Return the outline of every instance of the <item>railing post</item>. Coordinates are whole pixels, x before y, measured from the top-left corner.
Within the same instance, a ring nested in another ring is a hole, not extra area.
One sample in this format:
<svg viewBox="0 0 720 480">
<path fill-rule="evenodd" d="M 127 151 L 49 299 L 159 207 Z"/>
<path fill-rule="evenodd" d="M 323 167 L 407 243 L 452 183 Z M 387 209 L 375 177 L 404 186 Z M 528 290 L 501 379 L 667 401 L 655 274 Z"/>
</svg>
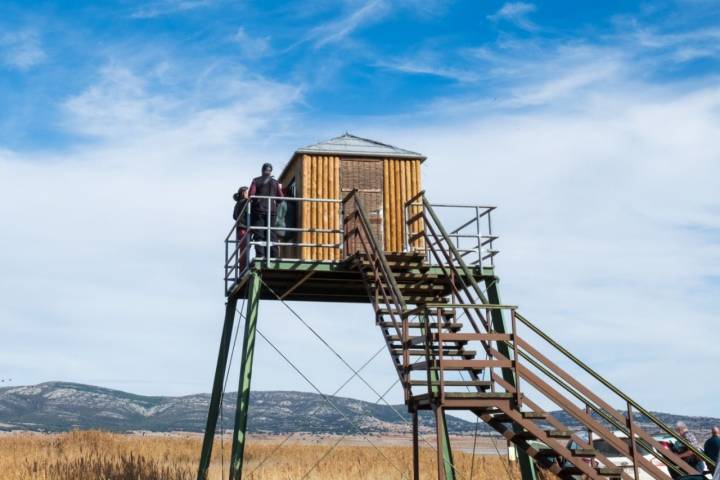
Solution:
<svg viewBox="0 0 720 480">
<path fill-rule="evenodd" d="M 490 266 L 494 268 L 494 255 L 492 254 L 493 248 L 492 227 L 492 223 L 491 219 L 492 209 L 490 209 L 487 214 L 488 220 L 488 235 L 490 238 L 488 243 L 490 254 Z"/>
<path fill-rule="evenodd" d="M 629 435 L 630 439 L 629 446 L 631 450 L 634 476 L 635 479 L 639 479 L 637 445 L 636 440 L 635 427 L 633 418 L 633 414 L 632 405 L 628 402 L 626 403 L 627 409 L 627 424 L 629 431 Z"/>
<path fill-rule="evenodd" d="M 517 339 L 517 325 L 515 313 L 515 309 L 511 308 L 511 326 L 513 350 L 513 366 L 515 381 L 515 398 L 518 411 L 521 408 L 522 404 L 521 383 L 519 373 L 519 364 L 520 358 Z"/>
<path fill-rule="evenodd" d="M 409 229 L 407 223 L 407 217 L 408 219 L 407 212 L 408 207 L 407 204 L 403 206 L 402 213 L 402 225 L 404 234 L 403 235 L 403 251 L 406 252 L 410 251 L 409 244 Z"/>
<path fill-rule="evenodd" d="M 246 244 L 247 246 L 245 254 L 246 254 L 246 268 L 250 268 L 250 258 L 251 242 L 254 241 L 254 232 L 252 222 L 252 211 L 251 213 L 252 205 L 252 200 L 248 199 L 247 207 L 246 224 L 247 230 L 246 237 L 247 239 Z"/>
<path fill-rule="evenodd" d="M 272 209 L 271 211 L 272 203 L 271 197 L 267 197 L 267 224 L 266 237 L 265 242 L 266 240 L 265 259 L 265 265 L 268 266 L 270 257 L 271 231 L 271 227 Z"/>
<path fill-rule="evenodd" d="M 479 207 L 475 206 L 476 226 L 477 243 L 478 255 L 478 266 L 482 272 L 482 270 L 482 239 L 480 223 L 480 218 Z"/>
<path fill-rule="evenodd" d="M 224 271 L 225 269 L 224 282 L 224 288 L 225 290 L 224 295 L 227 296 L 229 291 L 228 286 L 228 277 L 230 276 L 229 263 L 230 257 L 229 259 L 228 250 L 229 250 L 228 239 L 226 239 L 225 242 L 225 264 Z"/>
<path fill-rule="evenodd" d="M 438 379 L 440 395 L 440 401 L 443 405 L 445 401 L 444 374 L 444 360 L 443 343 L 440 325 L 438 325 L 436 330 L 437 330 L 438 359 L 439 378 Z M 440 320 L 438 317 L 438 321 Z"/>
</svg>

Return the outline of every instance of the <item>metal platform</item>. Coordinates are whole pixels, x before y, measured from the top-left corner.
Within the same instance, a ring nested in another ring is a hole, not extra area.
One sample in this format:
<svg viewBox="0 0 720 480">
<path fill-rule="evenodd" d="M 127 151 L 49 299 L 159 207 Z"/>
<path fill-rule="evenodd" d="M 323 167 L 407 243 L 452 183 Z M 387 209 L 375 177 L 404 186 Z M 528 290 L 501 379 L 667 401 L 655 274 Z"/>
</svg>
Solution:
<svg viewBox="0 0 720 480">
<path fill-rule="evenodd" d="M 229 297 L 247 297 L 248 279 L 252 270 L 259 272 L 262 279 L 260 299 L 275 300 L 279 297 L 283 300 L 292 301 L 306 301 L 344 303 L 371 303 L 363 276 L 356 266 L 357 257 L 350 257 L 342 261 L 337 262 L 288 259 L 253 259 L 242 277 L 231 287 Z M 439 289 L 436 293 L 445 296 L 451 293 L 450 281 L 439 266 L 431 266 L 425 270 L 404 269 L 398 264 L 397 269 L 402 272 L 398 275 L 398 282 L 402 288 L 409 288 L 421 279 L 432 279 L 435 286 Z M 485 266 L 481 271 L 475 270 L 475 280 L 480 283 L 489 277 L 494 278 L 494 268 Z M 420 294 L 414 290 L 413 295 Z"/>
</svg>

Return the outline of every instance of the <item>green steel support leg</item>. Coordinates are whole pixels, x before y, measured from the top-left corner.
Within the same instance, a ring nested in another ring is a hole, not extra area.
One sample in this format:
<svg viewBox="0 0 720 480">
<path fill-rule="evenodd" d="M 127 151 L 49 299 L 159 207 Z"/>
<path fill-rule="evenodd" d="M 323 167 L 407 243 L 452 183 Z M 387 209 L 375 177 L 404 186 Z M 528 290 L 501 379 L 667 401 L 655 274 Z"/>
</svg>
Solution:
<svg viewBox="0 0 720 480">
<path fill-rule="evenodd" d="M 537 480 L 538 478 L 533 460 L 524 452 L 518 450 L 518 460 L 521 472 L 522 480 Z M 495 276 L 491 281 L 485 280 L 487 290 L 488 300 L 489 304 L 501 304 L 498 286 L 499 279 Z M 506 326 L 502 310 L 497 309 L 491 312 L 493 328 L 497 333 L 507 333 L 508 329 Z M 516 386 L 514 374 L 512 369 L 507 368 L 502 370 L 502 376 L 504 380 L 513 386 Z M 498 351 L 507 358 L 511 358 L 511 354 L 510 349 L 506 343 L 498 342 Z M 521 430 L 519 426 L 516 426 L 516 430 Z"/>
<path fill-rule="evenodd" d="M 256 272 L 252 272 L 249 280 L 246 317 L 243 344 L 241 369 L 239 382 L 236 413 L 232 445 L 232 453 L 230 467 L 230 480 L 239 480 L 242 476 L 243 457 L 246 437 L 247 421 L 255 340 L 259 302 L 260 282 L 260 275 Z"/>
<path fill-rule="evenodd" d="M 235 314 L 237 302 L 237 297 L 228 299 L 218 356 L 208 415 L 197 476 L 197 480 L 206 480 L 207 473 L 210 463 L 214 439 L 219 412 L 223 386 L 227 364 L 228 355 L 234 324 Z"/>
<path fill-rule="evenodd" d="M 438 480 L 455 480 L 455 473 L 449 436 L 449 433 L 446 427 L 447 426 L 444 407 L 439 406 L 434 406 L 433 408 L 435 415 L 436 424 L 437 442 L 438 472 Z"/>
</svg>

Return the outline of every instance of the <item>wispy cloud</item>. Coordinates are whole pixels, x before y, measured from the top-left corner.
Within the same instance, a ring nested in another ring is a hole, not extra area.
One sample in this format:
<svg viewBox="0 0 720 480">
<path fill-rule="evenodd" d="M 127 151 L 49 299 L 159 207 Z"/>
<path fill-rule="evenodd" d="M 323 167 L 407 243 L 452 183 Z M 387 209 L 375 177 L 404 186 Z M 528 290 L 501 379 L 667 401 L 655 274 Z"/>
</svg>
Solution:
<svg viewBox="0 0 720 480">
<path fill-rule="evenodd" d="M 82 92 L 67 99 L 63 104 L 66 113 L 65 124 L 74 133 L 99 137 L 116 142 L 141 142 L 177 139 L 195 144 L 210 143 L 215 145 L 232 143 L 257 133 L 260 128 L 282 121 L 277 117 L 301 99 L 301 88 L 267 80 L 247 73 L 240 69 L 219 70 L 213 69 L 198 77 L 194 86 L 185 85 L 179 90 L 168 91 L 162 82 L 168 79 L 156 79 L 154 69 L 144 74 L 134 71 L 129 67 L 113 64 L 100 69 L 98 81 Z M 185 80 L 174 78 L 175 83 Z"/>
<path fill-rule="evenodd" d="M 36 32 L 30 31 L 21 31 L 19 32 L 7 33 L 0 36 L 0 57 L 6 66 L 20 70 L 27 70 L 45 61 L 46 54 L 42 47 L 40 37 Z"/>
<path fill-rule="evenodd" d="M 533 3 L 519 2 L 507 2 L 497 12 L 487 17 L 490 20 L 494 22 L 506 21 L 512 23 L 525 30 L 532 31 L 537 30 L 538 26 L 527 17 L 538 8 Z"/>
<path fill-rule="evenodd" d="M 232 41 L 238 45 L 243 56 L 249 58 L 258 58 L 264 56 L 269 53 L 271 48 L 270 43 L 270 38 L 266 36 L 262 37 L 253 37 L 247 33 L 244 27 L 239 27 L 235 34 L 232 36 Z"/>
<path fill-rule="evenodd" d="M 475 82 L 481 77 L 477 73 L 467 69 L 457 68 L 442 65 L 441 63 L 420 56 L 415 58 L 403 58 L 384 60 L 378 61 L 376 65 L 379 67 L 399 72 L 411 74 L 428 75 L 447 79 L 462 83 L 470 83 Z"/>
<path fill-rule="evenodd" d="M 390 4 L 385 0 L 367 0 L 359 7 L 338 19 L 323 23 L 314 27 L 310 32 L 306 39 L 313 42 L 316 47 L 321 47 L 342 41 L 356 31 L 364 26 L 375 23 L 383 19 L 391 10 Z"/>
<path fill-rule="evenodd" d="M 153 18 L 180 12 L 184 12 L 217 4 L 216 0 L 156 0 L 158 1 L 149 2 L 145 5 L 135 10 L 131 15 L 132 18 Z"/>
</svg>

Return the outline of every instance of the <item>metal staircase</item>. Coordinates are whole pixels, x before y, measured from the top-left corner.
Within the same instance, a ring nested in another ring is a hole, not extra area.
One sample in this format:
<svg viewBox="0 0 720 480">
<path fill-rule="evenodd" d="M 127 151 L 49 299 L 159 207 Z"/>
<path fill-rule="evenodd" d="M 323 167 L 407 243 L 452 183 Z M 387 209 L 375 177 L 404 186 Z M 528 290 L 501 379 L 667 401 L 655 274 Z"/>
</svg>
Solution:
<svg viewBox="0 0 720 480">
<path fill-rule="evenodd" d="M 652 478 L 662 480 L 670 478 L 669 472 L 680 475 L 699 473 L 640 426 L 639 418 L 656 430 L 694 450 L 684 439 L 567 351 L 518 312 L 516 307 L 500 303 L 496 276 L 482 275 L 482 260 L 495 254 L 491 249 L 483 253 L 482 246 L 492 242 L 479 239 L 476 264 L 467 261 L 467 252 L 459 248 L 456 233 L 446 231 L 422 192 L 406 204 L 408 241 L 415 247 L 404 253 L 386 254 L 374 237 L 360 198 L 353 192 L 343 200 L 345 245 L 356 250 L 345 249 L 347 266 L 360 271 L 376 314 L 376 319 L 404 390 L 405 402 L 413 417 L 414 435 L 414 475 L 419 479 L 417 411 L 433 410 L 437 428 L 438 478 L 448 480 L 457 478 L 445 418 L 447 410 L 465 410 L 473 413 L 514 445 L 520 453 L 521 468 L 524 479 L 533 478 L 536 466 L 565 479 L 587 478 L 600 480 Z M 548 412 L 548 406 L 563 411 L 584 427 L 581 431 L 573 430 Z M 582 375 L 570 374 L 540 351 L 562 355 Z M 593 448 L 596 440 L 601 440 L 615 453 L 608 455 Z M 602 396 L 585 385 L 593 382 L 602 386 Z M 624 412 L 618 411 L 611 403 L 625 406 Z"/>
</svg>

